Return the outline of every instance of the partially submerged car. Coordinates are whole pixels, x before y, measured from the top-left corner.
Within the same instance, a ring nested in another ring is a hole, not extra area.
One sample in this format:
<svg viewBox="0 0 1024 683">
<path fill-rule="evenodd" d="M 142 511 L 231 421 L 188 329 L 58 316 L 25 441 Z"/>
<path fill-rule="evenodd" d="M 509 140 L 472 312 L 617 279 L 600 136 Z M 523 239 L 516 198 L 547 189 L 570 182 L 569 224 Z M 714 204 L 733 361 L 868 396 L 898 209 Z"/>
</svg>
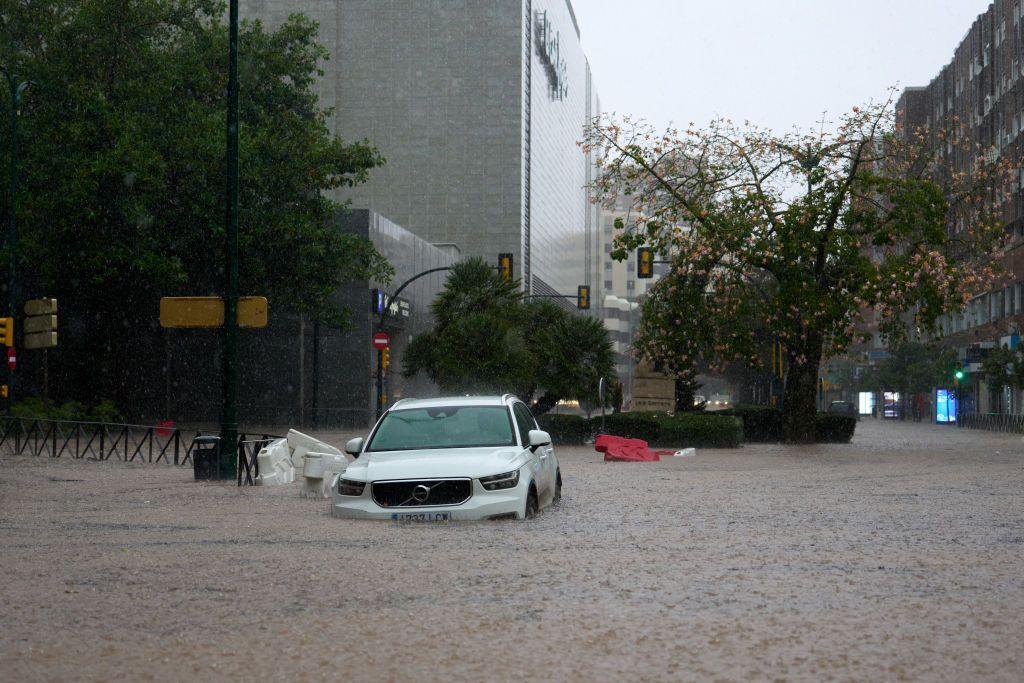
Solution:
<svg viewBox="0 0 1024 683">
<path fill-rule="evenodd" d="M 562 477 L 549 435 L 540 429 L 526 405 L 511 394 L 489 397 L 461 397 L 398 401 L 381 417 L 367 439 L 357 438 L 349 441 L 344 450 L 356 458 L 339 478 L 333 493 L 332 514 L 337 517 L 425 521 L 468 520 L 533 517 L 539 510 L 560 501 Z"/>
</svg>

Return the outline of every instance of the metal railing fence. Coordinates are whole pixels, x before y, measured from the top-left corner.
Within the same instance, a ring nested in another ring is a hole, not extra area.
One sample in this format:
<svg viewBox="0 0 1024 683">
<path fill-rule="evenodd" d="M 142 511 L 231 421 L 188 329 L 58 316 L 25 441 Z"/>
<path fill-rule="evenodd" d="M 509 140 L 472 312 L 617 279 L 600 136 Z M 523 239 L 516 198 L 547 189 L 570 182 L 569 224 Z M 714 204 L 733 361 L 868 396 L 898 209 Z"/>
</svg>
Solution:
<svg viewBox="0 0 1024 683">
<path fill-rule="evenodd" d="M 976 413 L 962 413 L 958 419 L 958 426 L 964 428 L 1013 433 L 1024 433 L 1024 414 Z"/>
<path fill-rule="evenodd" d="M 65 421 L 18 417 L 0 417 L 0 453 L 10 456 L 70 457 L 74 459 L 113 460 L 128 462 L 163 463 L 178 466 L 191 466 L 195 440 L 201 432 L 184 431 L 176 427 L 77 421 Z M 275 435 L 239 433 L 237 483 L 251 485 L 259 474 L 256 454 L 273 439 L 282 438 Z"/>
</svg>

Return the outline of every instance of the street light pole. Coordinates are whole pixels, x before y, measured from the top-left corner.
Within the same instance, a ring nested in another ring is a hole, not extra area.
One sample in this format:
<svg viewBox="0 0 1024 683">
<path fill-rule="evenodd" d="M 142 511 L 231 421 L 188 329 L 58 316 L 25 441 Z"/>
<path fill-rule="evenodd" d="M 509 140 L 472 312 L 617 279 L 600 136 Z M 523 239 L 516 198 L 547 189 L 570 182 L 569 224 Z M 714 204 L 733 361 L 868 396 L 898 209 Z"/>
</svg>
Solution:
<svg viewBox="0 0 1024 683">
<path fill-rule="evenodd" d="M 22 94 L 32 82 L 27 80 L 19 83 L 16 74 L 3 70 L 9 85 L 11 100 L 9 184 L 10 209 L 7 238 L 8 258 L 8 316 L 15 318 L 18 299 L 17 261 L 18 237 L 16 220 L 17 202 L 17 164 L 18 112 Z M 8 384 L 8 412 L 13 403 L 15 386 L 15 371 L 12 367 L 9 371 Z"/>
<path fill-rule="evenodd" d="M 223 335 L 223 408 L 220 441 L 220 477 L 227 479 L 235 477 L 237 464 L 238 434 L 237 409 L 238 385 L 238 331 L 237 318 L 238 296 L 238 144 L 239 126 L 238 115 L 239 101 L 238 66 L 238 0 L 229 0 L 229 56 L 227 124 L 226 199 L 225 239 L 226 243 L 225 262 L 226 284 Z"/>
<path fill-rule="evenodd" d="M 377 325 L 377 332 L 383 332 L 387 315 L 391 305 L 402 291 L 413 282 L 427 275 L 450 270 L 452 266 L 444 266 L 425 270 L 409 278 L 389 297 L 385 296 L 382 300 Z M 383 376 L 383 349 L 377 349 L 377 367 L 375 413 L 375 419 L 379 419 L 383 413 L 384 409 Z"/>
</svg>

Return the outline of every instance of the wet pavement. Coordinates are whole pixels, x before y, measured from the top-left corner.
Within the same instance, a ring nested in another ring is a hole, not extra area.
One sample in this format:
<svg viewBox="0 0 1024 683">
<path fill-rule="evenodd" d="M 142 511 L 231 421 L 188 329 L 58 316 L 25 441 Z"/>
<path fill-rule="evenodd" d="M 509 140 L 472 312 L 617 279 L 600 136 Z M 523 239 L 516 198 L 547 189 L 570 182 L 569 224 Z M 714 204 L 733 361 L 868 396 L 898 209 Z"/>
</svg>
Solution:
<svg viewBox="0 0 1024 683">
<path fill-rule="evenodd" d="M 1024 443 L 1020 436 L 864 420 L 853 444 L 806 447 L 750 446 L 657 463 L 607 464 L 589 449 L 559 449 L 565 487 L 563 503 L 532 521 L 417 525 L 333 520 L 326 503 L 298 498 L 299 484 L 270 490 L 191 482 L 191 471 L 166 466 L 0 457 L 0 677 L 6 680 L 231 679 L 479 681 L 502 680 L 1022 680 L 1024 674 Z"/>
</svg>

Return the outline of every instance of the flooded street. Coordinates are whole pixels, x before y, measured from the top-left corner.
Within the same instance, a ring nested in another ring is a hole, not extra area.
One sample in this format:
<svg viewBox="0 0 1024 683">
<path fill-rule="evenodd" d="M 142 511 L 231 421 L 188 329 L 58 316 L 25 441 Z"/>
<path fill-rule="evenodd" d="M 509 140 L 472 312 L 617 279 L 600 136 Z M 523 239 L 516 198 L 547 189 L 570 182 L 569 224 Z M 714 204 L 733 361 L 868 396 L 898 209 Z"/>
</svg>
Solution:
<svg viewBox="0 0 1024 683">
<path fill-rule="evenodd" d="M 5 680 L 234 679 L 479 681 L 488 680 L 1020 680 L 1024 675 L 1024 444 L 1020 436 L 864 420 L 852 444 L 797 447 L 758 445 L 647 464 L 606 464 L 589 448 L 558 449 L 564 480 L 564 502 L 533 521 L 414 525 L 332 519 L 326 503 L 298 498 L 299 484 L 267 489 L 193 483 L 191 469 L 34 458 L 0 458 L 0 669 Z"/>
</svg>

